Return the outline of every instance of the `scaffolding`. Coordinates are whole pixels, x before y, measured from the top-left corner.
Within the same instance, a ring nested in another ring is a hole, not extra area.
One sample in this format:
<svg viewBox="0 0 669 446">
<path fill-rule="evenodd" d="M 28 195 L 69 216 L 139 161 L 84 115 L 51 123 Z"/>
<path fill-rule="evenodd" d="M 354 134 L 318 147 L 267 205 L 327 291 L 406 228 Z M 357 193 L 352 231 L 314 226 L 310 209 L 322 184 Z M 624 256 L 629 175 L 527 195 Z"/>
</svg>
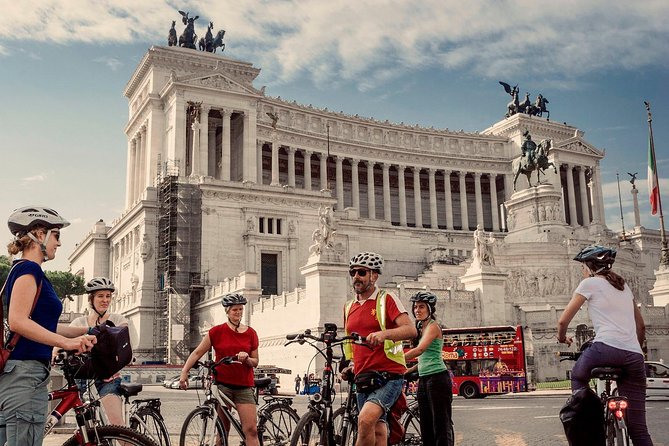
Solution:
<svg viewBox="0 0 669 446">
<path fill-rule="evenodd" d="M 156 359 L 174 363 L 185 361 L 190 353 L 190 303 L 199 301 L 206 284 L 201 271 L 201 236 L 202 228 L 201 193 L 198 186 L 179 181 L 179 165 L 167 162 L 158 169 L 159 175 L 157 182 L 159 209 L 157 223 L 157 290 L 154 305 L 153 345 Z"/>
</svg>

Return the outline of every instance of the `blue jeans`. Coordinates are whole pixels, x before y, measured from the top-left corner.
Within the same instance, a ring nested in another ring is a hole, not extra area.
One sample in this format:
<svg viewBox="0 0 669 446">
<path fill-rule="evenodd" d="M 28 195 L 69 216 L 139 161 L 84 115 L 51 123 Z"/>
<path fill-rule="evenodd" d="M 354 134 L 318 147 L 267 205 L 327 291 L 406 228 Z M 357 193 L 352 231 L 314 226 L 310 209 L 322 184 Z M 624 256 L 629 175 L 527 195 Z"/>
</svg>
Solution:
<svg viewBox="0 0 669 446">
<path fill-rule="evenodd" d="M 619 395 L 627 397 L 629 404 L 627 412 L 628 427 L 630 436 L 635 446 L 654 446 L 647 429 L 645 405 L 646 389 L 646 377 L 644 359 L 641 354 L 612 347 L 600 342 L 595 342 L 583 352 L 572 371 L 571 378 L 572 391 L 588 386 L 591 370 L 596 367 L 602 367 L 606 366 L 622 368 L 624 372 L 622 376 L 617 382 Z"/>
<path fill-rule="evenodd" d="M 49 368 L 41 362 L 30 360 L 8 360 L 5 366 L 4 372 L 0 373 L 0 446 L 7 442 L 7 446 L 42 446 L 43 433 L 48 405 L 48 394 L 47 385 L 49 381 Z"/>
<path fill-rule="evenodd" d="M 380 419 L 381 421 L 386 422 L 388 412 L 400 395 L 403 385 L 403 379 L 395 379 L 387 382 L 384 386 L 369 393 L 368 394 L 359 392 L 356 393 L 358 407 L 361 411 L 366 402 L 371 402 L 381 407 L 384 411 Z"/>
<path fill-rule="evenodd" d="M 421 433 L 423 444 L 427 445 L 442 446 L 454 446 L 454 435 L 452 417 L 452 383 L 448 370 L 434 374 L 420 377 L 418 382 L 417 395 L 417 399 L 419 408 Z"/>
</svg>

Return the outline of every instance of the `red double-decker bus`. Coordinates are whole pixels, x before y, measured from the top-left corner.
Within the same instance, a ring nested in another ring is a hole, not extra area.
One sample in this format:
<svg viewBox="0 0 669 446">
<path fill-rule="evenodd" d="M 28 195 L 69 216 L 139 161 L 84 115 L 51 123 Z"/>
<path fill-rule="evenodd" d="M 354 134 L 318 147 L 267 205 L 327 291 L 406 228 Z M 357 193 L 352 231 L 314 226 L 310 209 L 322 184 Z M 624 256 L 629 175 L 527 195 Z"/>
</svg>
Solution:
<svg viewBox="0 0 669 446">
<path fill-rule="evenodd" d="M 444 343 L 442 356 L 453 377 L 453 393 L 469 398 L 483 397 L 490 394 L 498 394 L 528 391 L 532 385 L 532 380 L 534 363 L 531 342 L 531 332 L 521 326 L 491 326 L 484 327 L 443 329 Z"/>
</svg>

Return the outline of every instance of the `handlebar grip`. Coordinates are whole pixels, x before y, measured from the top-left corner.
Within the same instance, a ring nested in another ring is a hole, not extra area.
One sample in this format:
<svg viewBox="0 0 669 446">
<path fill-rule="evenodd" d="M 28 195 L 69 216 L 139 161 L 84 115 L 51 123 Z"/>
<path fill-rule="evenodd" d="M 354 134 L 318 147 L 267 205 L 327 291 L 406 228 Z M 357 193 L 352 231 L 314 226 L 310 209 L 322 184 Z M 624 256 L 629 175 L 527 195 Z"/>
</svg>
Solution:
<svg viewBox="0 0 669 446">
<path fill-rule="evenodd" d="M 580 356 L 580 352 L 567 352 L 564 351 L 560 352 L 556 352 L 556 356 L 561 357 L 568 359 L 572 359 L 576 360 Z"/>
<path fill-rule="evenodd" d="M 295 340 L 298 336 L 298 334 L 288 334 L 287 336 L 286 334 L 286 339 L 290 341 Z"/>
</svg>

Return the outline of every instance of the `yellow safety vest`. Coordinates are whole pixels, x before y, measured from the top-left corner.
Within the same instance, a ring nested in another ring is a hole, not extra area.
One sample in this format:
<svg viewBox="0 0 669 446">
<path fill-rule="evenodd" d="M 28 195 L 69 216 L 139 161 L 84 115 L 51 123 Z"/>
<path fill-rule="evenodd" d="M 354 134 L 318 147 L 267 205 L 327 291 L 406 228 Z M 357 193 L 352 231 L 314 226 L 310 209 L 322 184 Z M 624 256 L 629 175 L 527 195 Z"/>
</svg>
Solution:
<svg viewBox="0 0 669 446">
<path fill-rule="evenodd" d="M 403 348 L 403 345 L 401 341 L 394 341 L 387 339 L 384 342 L 384 351 L 388 359 L 405 366 L 406 365 Z M 383 290 L 379 290 L 376 300 L 376 317 L 382 331 L 386 329 L 386 301 L 387 293 Z M 343 344 L 345 358 L 350 360 L 353 359 L 352 341 L 348 341 Z M 348 301 L 345 307 L 345 331 L 346 335 L 350 335 L 347 325 L 347 321 L 350 310 L 356 299 Z"/>
</svg>

